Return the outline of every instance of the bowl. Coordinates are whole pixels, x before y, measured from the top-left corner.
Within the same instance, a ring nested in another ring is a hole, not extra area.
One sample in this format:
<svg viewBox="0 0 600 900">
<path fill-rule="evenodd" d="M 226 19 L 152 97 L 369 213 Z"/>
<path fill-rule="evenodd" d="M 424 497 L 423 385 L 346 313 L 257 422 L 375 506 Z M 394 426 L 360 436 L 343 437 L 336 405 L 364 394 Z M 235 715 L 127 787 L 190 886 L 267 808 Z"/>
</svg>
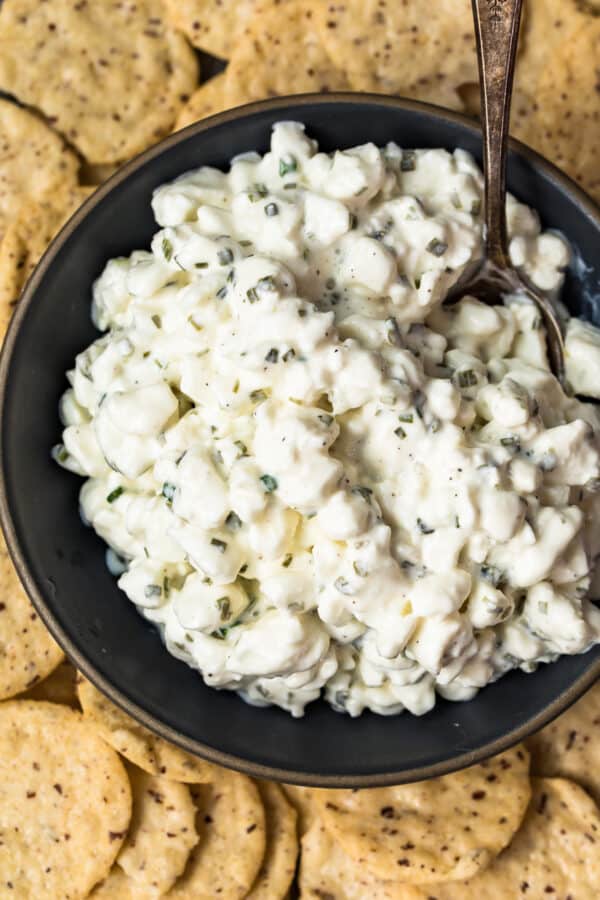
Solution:
<svg viewBox="0 0 600 900">
<path fill-rule="evenodd" d="M 464 148 L 480 159 L 481 136 L 476 124 L 459 115 L 415 102 L 369 95 L 344 94 L 274 99 L 217 115 L 180 131 L 127 164 L 86 202 L 54 241 L 30 281 L 12 321 L 0 361 L 0 401 L 1 513 L 10 551 L 26 589 L 44 622 L 77 666 L 104 693 L 144 725 L 190 752 L 259 777 L 323 786 L 370 786 L 419 780 L 467 766 L 503 750 L 545 724 L 577 699 L 600 675 L 600 646 L 583 655 L 563 658 L 530 674 L 511 672 L 468 702 L 453 703 L 439 699 L 434 711 L 419 719 L 407 713 L 388 718 L 367 713 L 355 720 L 335 712 L 323 702 L 314 703 L 299 720 L 276 708 L 253 708 L 234 693 L 207 688 L 197 673 L 167 653 L 156 630 L 139 615 L 105 567 L 105 545 L 78 517 L 78 496 L 81 480 L 56 466 L 49 451 L 59 438 L 58 400 L 66 385 L 65 374 L 76 354 L 98 336 L 90 320 L 91 285 L 108 259 L 148 246 L 156 228 L 149 203 L 154 188 L 201 164 L 225 168 L 232 156 L 249 150 L 267 151 L 271 126 L 280 119 L 303 121 L 325 151 L 371 141 L 381 145 L 392 139 L 405 146 Z M 509 187 L 518 198 L 538 210 L 544 227 L 562 231 L 572 243 L 574 254 L 562 297 L 572 312 L 600 323 L 600 212 L 574 184 L 529 149 L 513 143 L 509 164 Z"/>
</svg>

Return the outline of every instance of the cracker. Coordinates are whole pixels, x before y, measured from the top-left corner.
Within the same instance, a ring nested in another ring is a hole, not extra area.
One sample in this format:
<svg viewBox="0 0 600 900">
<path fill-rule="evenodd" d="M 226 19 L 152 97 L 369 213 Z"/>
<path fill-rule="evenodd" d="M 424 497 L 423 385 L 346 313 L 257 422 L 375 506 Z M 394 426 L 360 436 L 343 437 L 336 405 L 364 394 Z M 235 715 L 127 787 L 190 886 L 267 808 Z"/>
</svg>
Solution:
<svg viewBox="0 0 600 900">
<path fill-rule="evenodd" d="M 416 884 L 430 884 L 450 879 L 469 878 L 487 866 L 510 841 L 520 824 L 530 798 L 528 767 L 529 755 L 523 747 L 518 746 L 485 762 L 452 774 L 417 783 L 385 788 L 358 790 L 319 790 L 315 795 L 325 825 L 347 854 L 360 859 L 378 878 Z"/>
<path fill-rule="evenodd" d="M 122 870 L 118 865 L 114 865 L 106 878 L 89 894 L 90 900 L 154 900 L 160 896 L 159 894 L 140 887 L 137 883 L 131 880 Z"/>
<path fill-rule="evenodd" d="M 70 661 L 65 659 L 56 667 L 52 673 L 21 695 L 20 699 L 40 700 L 64 705 L 79 710 L 79 705 L 76 688 L 77 671 Z"/>
<path fill-rule="evenodd" d="M 169 19 L 173 26 L 183 32 L 194 46 L 210 54 L 227 60 L 243 36 L 244 28 L 253 11 L 255 0 L 165 0 Z"/>
<path fill-rule="evenodd" d="M 537 110 L 535 122 L 526 129 L 523 136 L 529 143 L 550 159 L 596 199 L 600 201 L 600 93 L 599 89 L 600 71 L 600 19 L 590 19 L 560 46 L 540 77 L 537 95 Z"/>
<path fill-rule="evenodd" d="M 282 784 L 282 788 L 287 798 L 297 812 L 299 833 L 302 835 L 311 827 L 314 821 L 318 816 L 318 812 L 314 797 L 314 789 L 297 785 L 286 784 Z"/>
<path fill-rule="evenodd" d="M 124 160 L 154 143 L 169 132 L 181 107 L 197 85 L 198 67 L 195 55 L 183 37 L 164 23 L 161 0 L 78 2 L 71 0 L 4 0 L 0 12 L 0 87 L 43 113 L 64 137 L 92 163 L 112 163 Z"/>
<path fill-rule="evenodd" d="M 64 654 L 49 633 L 31 604 L 21 585 L 7 551 L 3 536 L 0 531 L 0 700 L 9 698 L 29 688 L 52 672 L 64 658 Z"/>
<path fill-rule="evenodd" d="M 560 776 L 571 779 L 585 788 L 600 805 L 600 683 L 597 683 L 574 705 L 550 724 L 528 739 L 527 744 L 531 757 L 532 773 L 543 776 Z"/>
<path fill-rule="evenodd" d="M 596 805 L 582 788 L 567 780 L 534 778 L 532 782 L 533 796 L 522 825 L 512 842 L 484 872 L 469 881 L 438 885 L 428 890 L 420 889 L 416 896 L 424 900 L 492 900 L 508 898 L 556 898 L 560 900 L 596 900 L 600 883 L 600 855 L 597 850 L 600 840 L 600 814 Z"/>
<path fill-rule="evenodd" d="M 161 775 L 173 781 L 197 783 L 212 780 L 216 769 L 210 763 L 189 754 L 154 734 L 133 719 L 102 694 L 80 674 L 77 687 L 79 700 L 85 716 L 97 726 L 103 739 L 128 760 L 150 774 Z"/>
<path fill-rule="evenodd" d="M 77 183 L 78 159 L 59 136 L 55 133 L 37 116 L 0 97 L 0 241 L 8 225 L 26 199 L 39 198 L 45 194 L 60 188 L 73 186 Z M 0 35 L 0 47 L 3 40 Z"/>
<path fill-rule="evenodd" d="M 424 895 L 418 887 L 400 882 L 380 880 L 368 870 L 360 859 L 348 856 L 333 838 L 319 818 L 313 820 L 309 830 L 303 836 L 301 842 L 301 860 L 299 874 L 300 900 L 368 900 L 420 900 Z"/>
<path fill-rule="evenodd" d="M 127 774 L 117 755 L 83 719 L 80 713 L 55 704 L 20 700 L 0 704 L 0 895 L 13 898 L 63 898 L 73 900 L 86 896 L 95 883 L 106 876 L 123 842 L 131 816 L 131 795 Z"/>
<path fill-rule="evenodd" d="M 343 70 L 331 61 L 315 28 L 314 13 L 318 5 L 301 0 L 263 0 L 256 5 L 254 14 L 245 28 L 243 39 L 238 44 L 225 73 L 225 102 L 228 107 L 280 95 L 349 89 L 349 84 Z"/>
<path fill-rule="evenodd" d="M 271 782 L 261 781 L 256 783 L 265 810 L 266 822 L 266 848 L 263 862 L 251 890 L 246 896 L 246 900 L 283 900 L 286 896 L 294 876 L 299 849 L 296 824 L 297 815 L 294 809 L 288 802 L 279 786 Z"/>
<path fill-rule="evenodd" d="M 131 765 L 128 769 L 133 799 L 133 807 L 130 827 L 116 862 L 128 877 L 140 888 L 166 893 L 185 868 L 191 850 L 198 841 L 195 825 L 196 809 L 188 787 L 161 777 L 151 775 Z"/>
<path fill-rule="evenodd" d="M 399 94 L 459 110 L 463 108 L 457 89 L 461 84 L 478 80 L 472 12 L 469 0 L 439 0 L 435 3 L 425 4 L 420 0 L 340 0 L 339 2 L 319 3 L 315 5 L 315 22 L 325 47 L 333 62 L 346 69 L 351 86 L 356 90 Z"/>
<path fill-rule="evenodd" d="M 197 806 L 197 829 L 200 835 L 200 841 L 193 850 L 184 874 L 167 895 L 174 900 L 213 900 L 216 896 L 226 900 L 241 900 L 252 886 L 264 859 L 266 842 L 264 810 L 257 787 L 249 778 L 236 772 L 218 768 L 212 785 L 193 785 L 191 791 Z"/>
<path fill-rule="evenodd" d="M 4 336 L 11 316 L 27 281 L 52 239 L 75 211 L 91 193 L 91 188 L 71 186 L 67 188 L 58 189 L 46 197 L 38 200 L 28 199 L 21 207 L 17 216 L 9 226 L 0 247 L 0 337 Z"/>
<path fill-rule="evenodd" d="M 193 94 L 181 111 L 176 122 L 175 130 L 178 130 L 199 120 L 219 112 L 227 108 L 225 101 L 225 73 L 220 74 L 206 82 Z"/>
</svg>

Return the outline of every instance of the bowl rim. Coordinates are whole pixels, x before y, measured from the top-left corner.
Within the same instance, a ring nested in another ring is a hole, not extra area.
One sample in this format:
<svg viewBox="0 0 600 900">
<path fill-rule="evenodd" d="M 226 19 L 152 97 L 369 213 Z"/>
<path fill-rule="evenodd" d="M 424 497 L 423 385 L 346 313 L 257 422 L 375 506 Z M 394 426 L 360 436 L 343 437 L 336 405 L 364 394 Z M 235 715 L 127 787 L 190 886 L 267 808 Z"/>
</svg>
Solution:
<svg viewBox="0 0 600 900">
<path fill-rule="evenodd" d="M 5 402 L 9 387 L 9 372 L 22 321 L 35 300 L 48 268 L 64 244 L 87 216 L 109 193 L 144 165 L 193 136 L 222 125 L 259 113 L 313 105 L 360 104 L 406 110 L 455 124 L 474 135 L 482 135 L 477 122 L 460 113 L 419 101 L 370 93 L 336 92 L 324 94 L 311 93 L 272 98 L 221 112 L 194 123 L 172 134 L 130 160 L 92 193 L 52 240 L 28 281 L 9 323 L 0 354 L 0 520 L 9 553 L 23 587 L 44 624 L 78 670 L 118 707 L 151 731 L 190 753 L 222 766 L 236 769 L 252 776 L 308 786 L 361 788 L 407 783 L 448 774 L 479 762 L 512 746 L 549 723 L 584 694 L 600 676 L 600 658 L 591 661 L 587 669 L 538 713 L 523 724 L 486 743 L 442 761 L 392 772 L 356 775 L 320 775 L 265 765 L 214 748 L 182 734 L 142 708 L 99 672 L 66 634 L 56 618 L 44 593 L 40 590 L 31 574 L 19 542 L 7 497 L 3 429 Z M 509 138 L 509 148 L 572 197 L 587 217 L 593 220 L 600 234 L 600 208 L 575 182 L 537 152 L 515 139 Z"/>
</svg>

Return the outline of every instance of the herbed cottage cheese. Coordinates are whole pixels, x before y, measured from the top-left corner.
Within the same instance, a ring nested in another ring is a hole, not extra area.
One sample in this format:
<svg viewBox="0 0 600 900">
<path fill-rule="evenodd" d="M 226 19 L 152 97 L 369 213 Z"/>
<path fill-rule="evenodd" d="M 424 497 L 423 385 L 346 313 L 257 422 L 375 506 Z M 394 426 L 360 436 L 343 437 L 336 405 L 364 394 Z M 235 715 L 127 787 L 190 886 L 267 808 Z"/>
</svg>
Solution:
<svg viewBox="0 0 600 900">
<path fill-rule="evenodd" d="M 94 287 L 93 320 L 106 333 L 77 357 L 61 407 L 65 436 L 55 455 L 64 466 L 88 478 L 81 490 L 81 515 L 110 546 L 109 561 L 122 572 L 118 583 L 144 616 L 159 627 L 170 652 L 199 671 L 210 686 L 237 690 L 253 704 L 277 704 L 297 716 L 322 693 L 337 711 L 422 714 L 433 708 L 436 694 L 462 701 L 515 666 L 528 672 L 560 655 L 583 652 L 600 637 L 600 612 L 589 599 L 598 595 L 592 572 L 600 550 L 600 416 L 596 407 L 566 396 L 548 369 L 544 335 L 536 309 L 516 296 L 494 309 L 468 298 L 450 309 L 441 305 L 448 288 L 482 249 L 482 176 L 468 153 L 365 145 L 327 156 L 294 122 L 275 125 L 270 153 L 236 158 L 228 174 L 204 167 L 156 190 L 152 206 L 160 227 L 150 249 L 110 261 Z M 509 197 L 510 255 L 542 289 L 557 291 L 569 256 L 562 239 L 541 232 L 534 212 Z M 589 393 L 600 385 L 599 332 L 573 320 L 569 330 L 571 376 Z"/>
</svg>

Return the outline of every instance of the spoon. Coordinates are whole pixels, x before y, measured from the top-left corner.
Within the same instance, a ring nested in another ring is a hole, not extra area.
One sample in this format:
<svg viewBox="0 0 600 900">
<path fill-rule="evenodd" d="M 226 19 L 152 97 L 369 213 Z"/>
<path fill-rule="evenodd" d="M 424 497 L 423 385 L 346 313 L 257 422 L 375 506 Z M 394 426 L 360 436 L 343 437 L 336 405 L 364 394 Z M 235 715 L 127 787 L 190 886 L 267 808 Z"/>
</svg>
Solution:
<svg viewBox="0 0 600 900">
<path fill-rule="evenodd" d="M 564 358 L 565 352 L 563 335 L 558 317 L 550 300 L 532 284 L 529 279 L 513 267 L 509 258 L 506 219 L 506 173 L 510 108 L 520 21 L 523 0 L 472 0 L 477 45 L 482 115 L 485 205 L 485 235 L 484 254 L 474 270 L 469 271 L 452 289 L 447 299 L 452 304 L 469 294 L 490 305 L 500 305 L 504 294 L 518 292 L 536 303 L 546 330 L 549 362 L 553 373 L 565 388 L 566 384 Z"/>
</svg>

